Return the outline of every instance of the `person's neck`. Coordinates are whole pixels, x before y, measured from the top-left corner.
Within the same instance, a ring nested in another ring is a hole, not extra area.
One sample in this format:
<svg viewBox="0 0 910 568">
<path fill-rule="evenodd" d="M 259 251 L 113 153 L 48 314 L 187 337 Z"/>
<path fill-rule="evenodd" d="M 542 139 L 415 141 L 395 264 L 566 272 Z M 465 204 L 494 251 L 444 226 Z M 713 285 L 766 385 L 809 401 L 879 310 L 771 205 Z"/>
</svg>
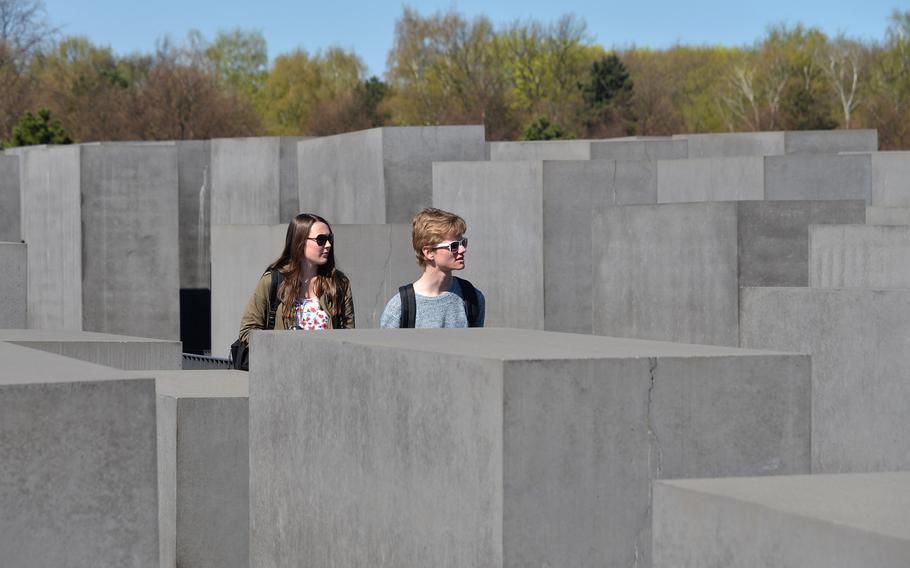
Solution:
<svg viewBox="0 0 910 568">
<path fill-rule="evenodd" d="M 421 277 L 413 283 L 415 293 L 425 296 L 438 296 L 443 293 L 451 290 L 453 279 L 451 272 L 444 271 L 433 266 L 428 266 Z"/>
<path fill-rule="evenodd" d="M 318 269 L 313 265 L 307 262 L 301 262 L 299 277 L 300 287 L 299 296 L 304 297 L 311 297 L 312 285 L 313 280 L 318 273 Z"/>
</svg>

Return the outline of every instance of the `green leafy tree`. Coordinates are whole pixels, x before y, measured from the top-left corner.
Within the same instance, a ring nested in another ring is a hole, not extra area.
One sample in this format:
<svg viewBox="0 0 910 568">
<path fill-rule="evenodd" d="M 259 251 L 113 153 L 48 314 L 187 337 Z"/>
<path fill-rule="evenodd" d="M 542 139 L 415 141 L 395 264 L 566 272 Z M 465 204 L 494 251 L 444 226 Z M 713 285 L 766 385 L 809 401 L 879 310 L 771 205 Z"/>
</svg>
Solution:
<svg viewBox="0 0 910 568">
<path fill-rule="evenodd" d="M 21 116 L 17 124 L 13 127 L 11 137 L 2 144 L 7 148 L 25 146 L 49 144 L 71 144 L 72 140 L 65 132 L 61 122 L 55 119 L 51 121 L 51 111 L 46 108 L 41 108 L 34 114 L 27 112 Z"/>
<path fill-rule="evenodd" d="M 228 31 L 219 31 L 211 44 L 205 47 L 204 53 L 211 65 L 215 77 L 218 82 L 237 93 L 245 96 L 254 97 L 259 93 L 266 78 L 268 70 L 267 42 L 260 31 L 245 31 L 238 28 Z"/>
<path fill-rule="evenodd" d="M 557 124 L 553 124 L 545 117 L 538 117 L 526 127 L 522 136 L 522 140 L 526 140 L 530 141 L 537 140 L 551 140 L 566 139 L 573 138 L 562 127 Z"/>
</svg>

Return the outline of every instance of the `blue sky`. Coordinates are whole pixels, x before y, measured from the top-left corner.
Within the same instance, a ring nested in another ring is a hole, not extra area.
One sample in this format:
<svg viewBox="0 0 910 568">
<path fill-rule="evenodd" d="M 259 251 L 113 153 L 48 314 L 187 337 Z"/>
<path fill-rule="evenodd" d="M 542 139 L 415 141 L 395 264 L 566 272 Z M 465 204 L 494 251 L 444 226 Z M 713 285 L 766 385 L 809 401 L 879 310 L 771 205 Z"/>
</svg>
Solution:
<svg viewBox="0 0 910 568">
<path fill-rule="evenodd" d="M 762 35 L 769 24 L 782 22 L 817 27 L 832 36 L 840 32 L 861 40 L 882 40 L 891 13 L 895 8 L 910 9 L 905 1 L 883 0 L 766 0 L 757 3 L 732 0 L 626 0 L 619 2 L 604 0 L 510 0 L 491 3 L 472 0 L 459 1 L 391 2 L 380 0 L 288 0 L 255 2 L 250 0 L 156 0 L 137 2 L 118 0 L 45 0 L 49 19 L 67 35 L 86 35 L 96 44 L 109 46 L 118 54 L 153 51 L 157 39 L 167 34 L 180 41 L 190 29 L 198 29 L 210 40 L 218 30 L 237 28 L 261 31 L 267 40 L 270 58 L 299 47 L 312 52 L 335 45 L 358 52 L 373 74 L 382 74 L 393 39 L 395 22 L 406 3 L 425 15 L 452 8 L 469 17 L 485 14 L 498 25 L 531 18 L 544 22 L 554 21 L 563 13 L 572 13 L 583 18 L 594 41 L 608 47 L 642 46 L 664 48 L 677 43 L 689 44 L 736 45 L 750 44 Z"/>
</svg>

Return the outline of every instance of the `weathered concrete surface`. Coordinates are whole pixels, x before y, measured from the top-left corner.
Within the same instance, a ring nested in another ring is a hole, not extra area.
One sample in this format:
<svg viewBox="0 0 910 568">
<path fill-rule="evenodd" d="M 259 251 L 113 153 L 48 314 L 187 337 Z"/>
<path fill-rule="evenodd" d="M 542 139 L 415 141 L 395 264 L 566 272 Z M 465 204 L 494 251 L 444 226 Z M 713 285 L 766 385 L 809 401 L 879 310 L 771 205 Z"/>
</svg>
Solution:
<svg viewBox="0 0 910 568">
<path fill-rule="evenodd" d="M 486 155 L 483 126 L 435 126 L 431 127 L 385 127 L 298 142 L 298 157 L 300 204 L 302 210 L 316 211 L 333 223 L 360 224 L 408 223 L 419 210 L 432 205 L 432 162 L 484 160 Z"/>
<path fill-rule="evenodd" d="M 591 140 L 554 140 L 552 141 L 513 141 L 489 142 L 489 160 L 494 161 L 531 161 L 554 160 L 591 160 Z"/>
<path fill-rule="evenodd" d="M 865 209 L 863 200 L 834 200 L 830 201 L 781 201 L 737 202 L 738 224 L 739 286 L 809 286 L 808 268 L 809 264 L 810 226 L 817 224 L 833 225 L 838 224 L 864 223 Z"/>
<path fill-rule="evenodd" d="M 170 369 L 180 369 L 182 355 L 180 342 L 81 331 L 28 329 L 0 329 L 0 341 L 7 342 L 88 362 L 124 370 Z"/>
<path fill-rule="evenodd" d="M 765 198 L 765 179 L 764 158 L 751 156 L 679 160 L 658 160 L 658 203 L 747 200 L 761 200 Z"/>
<path fill-rule="evenodd" d="M 156 378 L 158 411 L 160 494 L 173 497 L 174 506 L 166 510 L 162 506 L 161 525 L 175 543 L 172 566 L 217 567 L 249 567 L 249 465 L 248 420 L 248 374 L 240 371 L 218 371 L 150 371 Z"/>
<path fill-rule="evenodd" d="M 209 248 L 210 239 L 211 181 L 211 150 L 209 141 L 178 141 L 177 145 L 178 159 L 179 211 L 180 288 L 206 288 L 210 287 Z"/>
<path fill-rule="evenodd" d="M 0 342 L 0 480 L 0 553 L 4 566 L 159 566 L 155 388 L 152 378 L 133 378 L 130 373 Z"/>
<path fill-rule="evenodd" d="M 4 155 L 0 152 L 0 242 L 18 242 L 22 239 L 21 224 L 21 219 L 19 169 L 19 157 L 15 155 Z"/>
<path fill-rule="evenodd" d="M 113 144 L 89 145 L 81 149 L 82 310 L 83 316 L 82 330 L 176 340 L 180 337 L 179 320 L 179 259 L 178 166 L 176 144 Z"/>
<path fill-rule="evenodd" d="M 485 325 L 540 329 L 545 326 L 541 311 L 544 304 L 543 199 L 543 172 L 545 162 L 466 162 L 462 163 L 434 163 L 433 168 L 433 206 L 457 213 L 466 220 L 471 245 L 466 257 L 466 267 L 462 275 L 482 290 L 486 298 L 486 312 Z"/>
<path fill-rule="evenodd" d="M 357 327 L 379 327 L 379 318 L 386 303 L 402 284 L 415 280 L 420 274 L 411 245 L 411 225 L 334 225 L 336 266 L 351 279 Z M 212 234 L 212 355 L 227 358 L 230 344 L 237 338 L 243 310 L 256 284 L 266 268 L 281 253 L 288 225 L 237 225 L 233 226 L 213 226 Z"/>
<path fill-rule="evenodd" d="M 533 331 L 486 328 L 458 330 L 346 330 L 315 334 L 254 332 L 250 378 L 251 556 L 253 566 L 344 565 L 444 566 L 513 566 L 650 565 L 650 481 L 659 478 L 809 472 L 809 360 L 807 356 Z"/>
<path fill-rule="evenodd" d="M 809 268 L 810 286 L 814 288 L 895 288 L 910 289 L 910 226 L 831 225 L 810 227 L 809 254 Z"/>
<path fill-rule="evenodd" d="M 27 245 L 20 243 L 12 243 L 0 242 L 0 328 L 27 328 Z"/>
<path fill-rule="evenodd" d="M 884 207 L 868 206 L 866 216 L 866 223 L 870 225 L 910 225 L 910 207 L 903 208 L 899 207 Z"/>
<path fill-rule="evenodd" d="M 20 162 L 22 238 L 28 245 L 28 326 L 32 328 L 82 330 L 83 322 L 82 262 L 83 258 L 80 181 L 81 177 L 80 146 L 70 146 L 22 149 L 19 154 Z"/>
<path fill-rule="evenodd" d="M 808 568 L 844 568 L 862 566 L 896 568 L 910 565 L 910 473 L 786 476 L 766 478 L 739 478 L 656 482 L 654 488 L 654 568 L 793 566 Z"/>
<path fill-rule="evenodd" d="M 839 155 L 801 155 L 773 156 L 764 158 L 765 170 L 764 200 L 787 200 L 791 199 L 806 200 L 862 199 L 868 201 L 871 195 L 872 179 L 871 157 L 867 154 Z"/>
<path fill-rule="evenodd" d="M 687 140 L 689 159 L 728 157 L 779 155 L 786 154 L 783 132 L 755 132 L 751 133 L 686 134 L 674 135 L 673 139 Z"/>
<path fill-rule="evenodd" d="M 280 222 L 280 139 L 276 137 L 211 139 L 211 225 L 238 224 L 274 224 Z"/>
<path fill-rule="evenodd" d="M 590 159 L 633 160 L 649 160 L 686 159 L 688 155 L 688 143 L 684 140 L 673 139 L 669 137 L 663 138 L 653 137 L 655 138 L 636 138 L 596 141 L 591 143 Z"/>
<path fill-rule="evenodd" d="M 286 136 L 279 138 L 279 221 L 288 221 L 302 211 L 299 205 L 299 171 L 297 159 L 297 143 L 312 137 L 296 137 Z"/>
<path fill-rule="evenodd" d="M 808 282 L 808 225 L 823 223 L 861 222 L 865 213 L 863 201 L 829 201 L 739 202 L 669 204 L 645 206 L 607 207 L 595 212 L 593 226 L 593 330 L 595 334 L 731 346 L 738 345 L 739 289 L 743 286 L 806 286 Z"/>
<path fill-rule="evenodd" d="M 874 152 L 878 150 L 877 130 L 836 130 L 834 131 L 803 131 L 702 134 L 688 134 L 674 135 L 673 139 L 683 139 L 688 141 L 688 158 L 730 157 L 739 156 L 770 156 L 790 154 L 800 154 L 850 152 Z"/>
<path fill-rule="evenodd" d="M 872 184 L 871 203 L 876 206 L 883 207 L 910 207 L 910 152 L 879 152 L 871 154 L 871 170 Z"/>
<path fill-rule="evenodd" d="M 744 347 L 788 350 L 809 353 L 812 357 L 812 472 L 824 473 L 910 470 L 910 444 L 905 433 L 910 431 L 910 415 L 907 411 L 907 402 L 910 398 L 910 383 L 906 379 L 910 361 L 907 339 L 910 335 L 910 290 L 896 290 L 782 288 L 743 288 L 740 305 L 740 325 L 741 343 Z"/>
</svg>

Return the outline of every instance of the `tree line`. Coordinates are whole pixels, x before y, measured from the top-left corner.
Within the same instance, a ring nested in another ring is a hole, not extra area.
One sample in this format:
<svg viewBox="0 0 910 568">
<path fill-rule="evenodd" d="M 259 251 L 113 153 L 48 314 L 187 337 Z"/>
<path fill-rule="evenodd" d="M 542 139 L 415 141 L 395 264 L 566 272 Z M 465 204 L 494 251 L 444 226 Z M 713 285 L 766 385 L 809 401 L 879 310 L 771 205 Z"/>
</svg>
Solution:
<svg viewBox="0 0 910 568">
<path fill-rule="evenodd" d="M 268 59 L 266 41 L 260 32 L 237 29 L 218 32 L 212 39 L 194 31 L 180 41 L 163 38 L 150 53 L 118 55 L 84 37 L 62 36 L 48 22 L 41 0 L 0 0 L 0 138 L 7 146 L 41 142 L 190 139 L 270 135 L 325 135 L 385 125 L 484 124 L 490 140 L 582 138 L 683 133 L 850 128 L 877 128 L 882 149 L 910 148 L 910 11 L 894 11 L 880 40 L 861 41 L 800 25 L 774 25 L 750 45 L 735 47 L 677 45 L 663 50 L 633 47 L 607 49 L 591 39 L 583 19 L 568 14 L 553 22 L 519 21 L 496 27 L 486 16 L 469 17 L 454 10 L 427 15 L 405 6 L 397 22 L 384 77 L 368 76 L 365 64 L 355 52 L 336 47 L 313 53 L 300 49 Z"/>
</svg>

